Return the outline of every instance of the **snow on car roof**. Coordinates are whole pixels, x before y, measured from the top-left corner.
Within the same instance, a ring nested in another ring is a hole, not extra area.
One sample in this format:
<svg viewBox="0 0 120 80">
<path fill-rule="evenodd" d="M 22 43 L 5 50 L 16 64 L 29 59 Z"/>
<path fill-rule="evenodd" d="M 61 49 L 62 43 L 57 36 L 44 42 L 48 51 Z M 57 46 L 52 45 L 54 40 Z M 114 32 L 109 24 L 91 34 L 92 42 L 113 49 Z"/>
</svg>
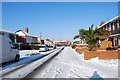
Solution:
<svg viewBox="0 0 120 80">
<path fill-rule="evenodd" d="M 11 34 L 17 35 L 17 34 L 11 31 L 6 30 L 2 29 L 0 29 L 0 32 L 3 32 Z"/>
</svg>

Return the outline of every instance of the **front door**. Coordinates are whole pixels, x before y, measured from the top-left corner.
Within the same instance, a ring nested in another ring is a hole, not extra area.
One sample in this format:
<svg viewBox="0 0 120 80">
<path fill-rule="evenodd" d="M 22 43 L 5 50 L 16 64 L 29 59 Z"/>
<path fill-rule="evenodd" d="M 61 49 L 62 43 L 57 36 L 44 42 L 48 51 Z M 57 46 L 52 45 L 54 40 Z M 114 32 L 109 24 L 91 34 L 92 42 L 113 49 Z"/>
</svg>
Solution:
<svg viewBox="0 0 120 80">
<path fill-rule="evenodd" d="M 116 38 L 115 41 L 115 47 L 118 47 L 118 38 Z"/>
</svg>

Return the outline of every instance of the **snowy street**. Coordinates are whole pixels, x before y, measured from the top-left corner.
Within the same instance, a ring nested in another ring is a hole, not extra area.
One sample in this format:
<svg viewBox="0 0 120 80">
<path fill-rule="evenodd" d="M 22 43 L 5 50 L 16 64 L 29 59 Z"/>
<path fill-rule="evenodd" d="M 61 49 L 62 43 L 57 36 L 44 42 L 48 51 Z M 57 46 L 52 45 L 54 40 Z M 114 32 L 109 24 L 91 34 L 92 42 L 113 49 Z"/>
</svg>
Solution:
<svg viewBox="0 0 120 80">
<path fill-rule="evenodd" d="M 63 50 L 63 47 L 59 48 L 46 52 L 43 52 L 38 54 L 37 52 L 36 54 L 37 50 L 28 50 L 20 51 L 20 53 L 22 56 L 20 60 L 20 61 L 13 63 L 7 65 L 3 67 L 0 67 L 1 68 L 0 73 L 2 73 L 2 75 L 0 75 L 1 78 L 22 78 L 29 74 L 30 73 L 35 69 L 41 65 L 44 64 L 44 61 L 45 63 L 48 59 L 53 58 L 51 57 L 57 54 L 62 50 Z M 34 56 L 31 56 L 32 55 Z"/>
<path fill-rule="evenodd" d="M 118 62 L 117 58 L 116 60 L 99 60 L 96 58 L 89 60 L 84 60 L 84 56 L 83 54 L 81 55 L 76 52 L 72 48 L 68 47 L 66 47 L 66 48 L 51 60 L 44 65 L 41 66 L 36 69 L 31 73 L 24 78 L 118 78 Z"/>
<path fill-rule="evenodd" d="M 63 80 L 65 79 L 72 80 L 120 80 L 120 22 L 120 0 L 80 0 L 0 0 L 1 4 L 1 17 L 0 40 L 0 80 L 45 80 L 52 80 L 56 79 Z"/>
</svg>

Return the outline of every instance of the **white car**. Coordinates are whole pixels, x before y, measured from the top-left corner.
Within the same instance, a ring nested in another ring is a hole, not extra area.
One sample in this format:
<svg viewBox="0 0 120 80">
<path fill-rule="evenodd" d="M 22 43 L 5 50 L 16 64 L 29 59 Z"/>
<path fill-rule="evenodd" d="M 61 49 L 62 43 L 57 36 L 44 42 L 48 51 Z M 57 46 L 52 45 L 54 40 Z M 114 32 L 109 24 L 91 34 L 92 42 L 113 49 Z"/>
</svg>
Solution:
<svg viewBox="0 0 120 80">
<path fill-rule="evenodd" d="M 0 35 L 0 45 L 1 43 L 0 50 L 1 52 L 0 53 L 1 57 L 0 55 L 0 64 L 6 62 L 13 60 L 18 61 L 19 61 L 20 55 L 19 56 L 19 51 L 14 45 L 10 39 L 6 37 L 3 36 L 5 35 Z"/>
<path fill-rule="evenodd" d="M 44 52 L 49 50 L 49 48 L 45 45 L 41 45 L 39 49 L 39 52 Z"/>
<path fill-rule="evenodd" d="M 55 45 L 51 45 L 47 47 L 49 47 L 49 50 L 56 49 L 56 46 Z"/>
</svg>

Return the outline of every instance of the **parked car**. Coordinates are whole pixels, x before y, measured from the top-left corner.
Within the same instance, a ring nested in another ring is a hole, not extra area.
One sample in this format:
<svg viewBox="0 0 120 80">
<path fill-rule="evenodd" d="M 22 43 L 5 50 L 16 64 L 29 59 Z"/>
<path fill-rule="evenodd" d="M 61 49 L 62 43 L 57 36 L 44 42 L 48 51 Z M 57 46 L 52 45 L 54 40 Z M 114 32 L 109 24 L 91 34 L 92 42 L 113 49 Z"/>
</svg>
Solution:
<svg viewBox="0 0 120 80">
<path fill-rule="evenodd" d="M 42 52 L 49 51 L 49 49 L 47 45 L 40 45 L 39 52 Z"/>
<path fill-rule="evenodd" d="M 56 46 L 54 45 L 50 45 L 48 46 L 49 50 L 56 49 Z"/>
<path fill-rule="evenodd" d="M 0 34 L 0 44 L 2 44 L 0 47 L 0 52 L 1 50 L 0 55 L 1 55 L 0 58 L 0 64 L 6 62 L 7 62 L 12 60 L 19 61 L 20 55 L 19 54 L 19 50 L 18 50 L 10 39 L 6 37 L 4 37 L 4 34 Z"/>
</svg>

